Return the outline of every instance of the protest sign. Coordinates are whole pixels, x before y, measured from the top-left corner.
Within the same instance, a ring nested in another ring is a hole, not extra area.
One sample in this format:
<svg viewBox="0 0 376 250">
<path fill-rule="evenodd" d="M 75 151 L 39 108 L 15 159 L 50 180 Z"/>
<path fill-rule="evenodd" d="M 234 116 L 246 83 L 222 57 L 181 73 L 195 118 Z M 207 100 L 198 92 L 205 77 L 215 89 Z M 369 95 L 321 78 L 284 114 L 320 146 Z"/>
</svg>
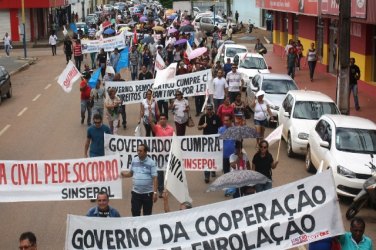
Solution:
<svg viewBox="0 0 376 250">
<path fill-rule="evenodd" d="M 156 71 L 156 74 L 154 80 L 153 89 L 157 89 L 157 88 L 165 83 L 168 83 L 175 84 L 175 80 L 177 67 L 177 63 L 171 63 L 167 68 L 159 70 Z"/>
<path fill-rule="evenodd" d="M 345 233 L 333 178 L 332 171 L 326 171 L 318 175 L 313 176 L 259 193 L 248 196 L 172 213 L 138 217 L 108 218 L 91 218 L 83 216 L 68 215 L 65 250 L 86 249 L 144 249 L 195 250 L 210 249 L 214 250 L 227 249 L 260 249 L 277 250 L 293 248 L 315 241 Z"/>
<path fill-rule="evenodd" d="M 176 90 L 180 90 L 185 97 L 192 96 L 201 95 L 205 95 L 208 83 L 212 80 L 212 75 L 210 69 L 187 74 L 181 75 L 176 76 L 174 82 L 168 82 L 157 87 L 158 88 L 153 88 L 153 97 L 158 100 L 163 99 L 174 99 Z M 147 89 L 151 89 L 154 82 L 154 78 L 149 80 L 137 81 L 118 81 L 114 82 L 108 81 L 106 83 L 106 88 L 115 88 L 117 91 L 117 96 L 124 101 L 125 104 L 141 103 L 146 96 Z"/>
<path fill-rule="evenodd" d="M 171 141 L 172 137 L 145 137 L 123 136 L 104 134 L 105 144 L 105 155 L 120 154 L 121 164 L 122 170 L 128 170 L 133 159 L 137 154 L 137 146 L 143 143 L 149 146 L 149 150 L 148 154 L 156 163 L 159 170 L 165 170 L 167 163 L 169 154 L 171 147 Z M 218 171 L 222 170 L 223 158 L 223 140 L 220 140 L 218 134 L 214 135 L 205 135 L 183 136 L 177 137 L 180 145 L 185 170 L 190 171 L 203 171 L 205 170 Z"/>
<path fill-rule="evenodd" d="M 74 82 L 78 80 L 80 78 L 81 74 L 75 66 L 73 62 L 72 61 L 68 61 L 70 62 L 66 65 L 66 67 L 63 71 L 58 78 L 57 83 L 62 87 L 64 91 L 68 93 L 71 92 Z"/>
<path fill-rule="evenodd" d="M 1 197 L 0 202 L 42 201 L 75 200 L 95 199 L 97 194 L 101 191 L 106 191 L 111 198 L 122 198 L 122 194 L 120 170 L 120 160 L 118 155 L 112 155 L 110 156 L 78 159 L 64 160 L 24 161 L 0 161 L 0 189 Z"/>
<path fill-rule="evenodd" d="M 101 39 L 99 40 L 93 40 L 83 39 L 81 40 L 82 52 L 84 54 L 96 52 L 99 52 L 102 48 L 107 52 L 113 51 L 116 47 L 120 50 L 124 48 L 125 48 L 125 39 L 123 34 L 120 34 L 115 36 Z"/>
</svg>

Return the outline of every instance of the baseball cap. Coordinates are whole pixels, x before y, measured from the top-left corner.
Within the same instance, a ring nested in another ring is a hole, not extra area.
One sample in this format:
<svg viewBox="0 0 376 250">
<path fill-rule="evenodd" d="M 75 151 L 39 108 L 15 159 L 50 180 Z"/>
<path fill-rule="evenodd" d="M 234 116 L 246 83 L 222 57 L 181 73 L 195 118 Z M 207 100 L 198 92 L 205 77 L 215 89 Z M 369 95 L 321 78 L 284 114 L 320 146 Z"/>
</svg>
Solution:
<svg viewBox="0 0 376 250">
<path fill-rule="evenodd" d="M 213 105 L 210 103 L 206 105 L 206 109 L 213 109 Z"/>
<path fill-rule="evenodd" d="M 256 97 L 258 97 L 266 94 L 265 93 L 263 90 L 261 90 L 256 93 Z"/>
</svg>

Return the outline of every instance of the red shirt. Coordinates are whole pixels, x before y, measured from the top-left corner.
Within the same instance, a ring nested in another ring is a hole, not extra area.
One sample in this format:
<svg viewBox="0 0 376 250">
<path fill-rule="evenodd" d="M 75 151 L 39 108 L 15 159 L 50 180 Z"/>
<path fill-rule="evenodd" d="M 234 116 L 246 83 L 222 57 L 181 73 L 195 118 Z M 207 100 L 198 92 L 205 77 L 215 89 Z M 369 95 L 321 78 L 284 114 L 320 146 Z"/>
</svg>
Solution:
<svg viewBox="0 0 376 250">
<path fill-rule="evenodd" d="M 164 129 L 160 124 L 157 124 L 154 126 L 154 130 L 155 136 L 159 137 L 172 136 L 173 136 L 174 130 L 170 125 L 166 124 L 166 126 Z"/>
<path fill-rule="evenodd" d="M 74 48 L 74 56 L 81 56 L 82 54 L 81 44 L 75 43 Z"/>
<path fill-rule="evenodd" d="M 233 106 L 232 105 L 226 106 L 223 104 L 221 104 L 218 108 L 217 114 L 221 119 L 222 123 L 225 115 L 230 115 L 232 118 L 234 115 L 234 110 L 235 110 Z"/>
<path fill-rule="evenodd" d="M 90 95 L 91 89 L 87 84 L 86 80 L 82 80 L 80 84 L 81 98 L 81 100 L 88 100 L 90 99 Z"/>
</svg>

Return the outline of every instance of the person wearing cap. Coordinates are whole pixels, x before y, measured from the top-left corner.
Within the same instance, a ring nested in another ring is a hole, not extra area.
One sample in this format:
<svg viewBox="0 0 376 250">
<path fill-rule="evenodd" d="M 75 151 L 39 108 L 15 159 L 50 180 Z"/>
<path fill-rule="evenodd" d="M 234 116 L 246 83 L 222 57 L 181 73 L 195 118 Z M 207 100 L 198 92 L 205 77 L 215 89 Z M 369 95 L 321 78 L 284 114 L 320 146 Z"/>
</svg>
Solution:
<svg viewBox="0 0 376 250">
<path fill-rule="evenodd" d="M 205 135 L 216 134 L 218 133 L 218 130 L 222 125 L 220 117 L 214 113 L 213 109 L 213 105 L 210 103 L 206 105 L 206 113 L 200 117 L 200 119 L 198 125 L 198 130 L 203 130 L 203 134 Z M 204 177 L 205 183 L 209 183 L 210 179 L 210 171 L 204 171 Z M 215 171 L 211 171 L 211 176 L 214 177 L 216 176 Z"/>
<path fill-rule="evenodd" d="M 255 147 L 258 147 L 259 143 L 264 137 L 265 127 L 267 126 L 268 122 L 268 116 L 270 117 L 270 121 L 273 121 L 273 117 L 272 113 L 270 109 L 270 105 L 268 101 L 264 99 L 265 91 L 261 90 L 256 93 L 256 97 L 254 101 L 251 103 L 251 107 L 254 111 L 254 122 L 258 135 L 257 142 L 256 140 L 257 146 Z"/>
<path fill-rule="evenodd" d="M 241 74 L 238 71 L 237 73 L 237 68 L 238 68 L 236 64 L 232 64 L 232 71 L 228 73 L 226 77 L 226 81 L 228 82 L 228 92 L 230 96 L 230 101 L 232 104 L 235 100 L 236 95 L 239 94 L 244 84 L 244 81 Z"/>
<path fill-rule="evenodd" d="M 88 80 L 91 78 L 90 73 L 88 73 L 86 72 L 83 76 L 80 84 L 80 88 L 81 96 L 80 94 L 81 102 L 81 124 L 83 124 L 85 119 L 85 116 L 86 110 L 88 114 L 87 119 L 87 125 L 90 126 L 91 124 L 91 118 L 92 112 L 91 114 L 92 109 L 90 105 L 90 100 L 91 100 L 90 96 L 91 90 L 90 86 L 88 84 Z"/>
<path fill-rule="evenodd" d="M 241 141 L 236 141 L 235 144 L 235 153 L 231 154 L 229 159 L 230 163 L 231 171 L 251 170 L 251 166 L 250 162 L 246 153 L 243 149 L 243 145 Z M 237 198 L 241 196 L 242 196 L 241 189 L 242 188 L 237 188 L 234 194 L 233 193 L 233 198 Z"/>
</svg>

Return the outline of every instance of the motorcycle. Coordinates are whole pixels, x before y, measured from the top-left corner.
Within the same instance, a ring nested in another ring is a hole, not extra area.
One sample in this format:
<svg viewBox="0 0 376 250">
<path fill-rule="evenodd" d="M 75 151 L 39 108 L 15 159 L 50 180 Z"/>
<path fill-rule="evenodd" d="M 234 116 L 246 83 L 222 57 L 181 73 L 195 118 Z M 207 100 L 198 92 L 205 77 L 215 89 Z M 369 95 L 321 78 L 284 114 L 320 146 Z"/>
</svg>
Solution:
<svg viewBox="0 0 376 250">
<path fill-rule="evenodd" d="M 369 202 L 372 204 L 376 204 L 376 167 L 373 162 L 373 154 L 371 154 L 371 159 L 372 159 L 369 163 L 369 169 L 370 167 L 372 173 L 371 177 L 366 180 L 361 191 L 358 194 L 353 200 L 352 204 L 351 204 L 346 213 L 346 218 L 349 220 L 353 218 L 354 218 L 361 208 Z"/>
<path fill-rule="evenodd" d="M 254 25 L 251 21 L 251 19 L 249 19 L 248 33 L 252 33 L 253 30 L 255 26 Z"/>
</svg>

